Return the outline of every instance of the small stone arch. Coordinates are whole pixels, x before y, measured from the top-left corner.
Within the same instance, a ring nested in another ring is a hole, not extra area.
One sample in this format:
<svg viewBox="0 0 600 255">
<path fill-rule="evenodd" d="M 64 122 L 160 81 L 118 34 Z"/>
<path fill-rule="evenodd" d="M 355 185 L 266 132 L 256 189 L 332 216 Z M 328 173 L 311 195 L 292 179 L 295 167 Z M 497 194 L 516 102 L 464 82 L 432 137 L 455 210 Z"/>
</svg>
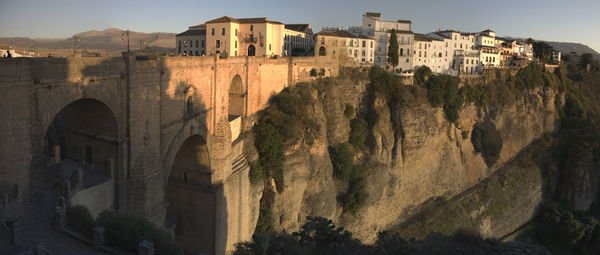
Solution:
<svg viewBox="0 0 600 255">
<path fill-rule="evenodd" d="M 319 56 L 326 56 L 326 50 L 324 46 L 321 46 L 319 49 Z"/>
<path fill-rule="evenodd" d="M 248 55 L 249 56 L 255 56 L 256 54 L 256 47 L 253 45 L 249 45 L 248 50 L 247 56 Z"/>
<path fill-rule="evenodd" d="M 236 118 L 239 116 L 243 116 L 245 110 L 246 92 L 243 81 L 240 75 L 236 74 L 233 78 L 230 85 L 228 95 L 229 95 L 228 106 L 228 113 L 229 119 Z"/>
</svg>

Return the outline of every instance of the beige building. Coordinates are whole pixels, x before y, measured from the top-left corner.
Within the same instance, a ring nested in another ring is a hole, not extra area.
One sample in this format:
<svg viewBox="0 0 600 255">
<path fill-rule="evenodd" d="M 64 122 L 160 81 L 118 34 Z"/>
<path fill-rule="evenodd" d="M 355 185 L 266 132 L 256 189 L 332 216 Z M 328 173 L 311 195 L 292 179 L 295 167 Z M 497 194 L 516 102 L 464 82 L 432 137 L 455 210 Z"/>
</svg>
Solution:
<svg viewBox="0 0 600 255">
<path fill-rule="evenodd" d="M 283 51 L 286 56 L 292 55 L 293 56 L 312 56 L 314 49 L 314 35 L 311 26 L 308 24 L 286 24 L 284 32 L 284 47 Z"/>
<path fill-rule="evenodd" d="M 375 39 L 364 36 L 356 36 L 344 30 L 330 30 L 328 31 L 321 31 L 315 35 L 315 56 L 325 56 L 346 58 L 359 64 L 370 64 L 374 63 Z"/>
<path fill-rule="evenodd" d="M 496 67 L 500 65 L 500 49 L 496 45 L 496 33 L 490 29 L 483 31 L 477 35 L 476 42 L 475 46 L 480 53 L 479 55 L 480 59 L 480 63 L 482 68 L 487 67 Z"/>
<path fill-rule="evenodd" d="M 284 24 L 264 18 L 243 18 L 237 19 L 226 16 L 225 16 L 206 22 L 206 49 L 207 55 L 217 54 L 231 56 L 282 56 L 284 47 Z"/>
<path fill-rule="evenodd" d="M 177 53 L 178 55 L 189 56 L 202 56 L 206 55 L 206 24 L 199 24 L 201 25 L 190 26 L 188 30 L 182 33 L 176 35 Z"/>
</svg>

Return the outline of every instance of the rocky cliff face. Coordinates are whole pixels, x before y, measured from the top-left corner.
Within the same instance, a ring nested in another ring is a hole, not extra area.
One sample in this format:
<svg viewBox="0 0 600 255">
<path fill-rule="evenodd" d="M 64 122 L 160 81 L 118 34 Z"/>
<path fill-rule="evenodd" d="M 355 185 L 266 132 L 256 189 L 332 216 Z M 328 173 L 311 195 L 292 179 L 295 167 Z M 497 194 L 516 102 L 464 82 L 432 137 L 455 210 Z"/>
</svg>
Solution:
<svg viewBox="0 0 600 255">
<path fill-rule="evenodd" d="M 320 216 L 332 219 L 338 224 L 353 232 L 356 237 L 367 243 L 374 242 L 377 233 L 401 222 L 418 212 L 424 202 L 437 197 L 451 197 L 475 185 L 498 169 L 526 146 L 545 132 L 553 132 L 558 126 L 558 116 L 554 101 L 555 97 L 554 91 L 548 88 L 540 88 L 528 91 L 501 107 L 478 108 L 468 104 L 459 112 L 460 117 L 457 123 L 447 122 L 442 109 L 431 107 L 426 98 L 426 91 L 420 87 L 407 88 L 402 100 L 391 100 L 383 94 L 370 90 L 367 81 L 341 80 L 325 92 L 313 92 L 317 103 L 308 107 L 310 113 L 321 128 L 313 143 L 293 146 L 286 151 L 287 160 L 284 167 L 284 190 L 275 194 L 273 202 L 274 229 L 292 231 L 297 230 L 307 216 Z M 356 161 L 368 161 L 371 166 L 366 181 L 367 202 L 355 214 L 344 213 L 336 198 L 345 190 L 347 185 L 335 179 L 332 174 L 332 165 L 328 151 L 329 146 L 347 141 L 350 128 L 349 121 L 344 115 L 345 104 L 351 104 L 357 111 L 357 115 L 369 121 L 368 150 L 355 154 Z M 501 149 L 494 160 L 476 152 L 470 138 L 474 127 L 481 128 L 491 141 L 501 144 Z"/>
</svg>

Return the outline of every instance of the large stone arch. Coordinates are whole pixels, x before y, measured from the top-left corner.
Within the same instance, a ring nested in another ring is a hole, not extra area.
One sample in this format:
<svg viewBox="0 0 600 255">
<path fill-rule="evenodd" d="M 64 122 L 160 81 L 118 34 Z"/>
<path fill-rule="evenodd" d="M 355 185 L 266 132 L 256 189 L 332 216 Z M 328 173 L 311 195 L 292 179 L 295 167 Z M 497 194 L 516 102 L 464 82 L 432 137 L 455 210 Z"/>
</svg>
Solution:
<svg viewBox="0 0 600 255">
<path fill-rule="evenodd" d="M 49 165 L 57 162 L 58 158 L 64 159 L 67 158 L 91 169 L 96 169 L 108 176 L 113 176 L 119 157 L 119 130 L 117 118 L 113 111 L 105 104 L 98 100 L 90 98 L 82 98 L 74 101 L 68 104 L 55 114 L 51 122 L 44 131 L 44 133 L 41 151 L 47 156 L 42 157 L 43 165 Z M 54 150 L 57 144 L 60 152 Z M 53 154 L 60 153 L 60 157 Z"/>
<path fill-rule="evenodd" d="M 206 141 L 201 135 L 192 135 L 186 139 L 179 149 L 172 163 L 165 196 L 168 203 L 166 219 L 168 227 L 174 228 L 176 245 L 184 250 L 197 251 L 208 254 L 214 254 L 215 250 L 216 225 L 216 196 L 211 184 L 211 176 L 210 157 Z"/>
</svg>

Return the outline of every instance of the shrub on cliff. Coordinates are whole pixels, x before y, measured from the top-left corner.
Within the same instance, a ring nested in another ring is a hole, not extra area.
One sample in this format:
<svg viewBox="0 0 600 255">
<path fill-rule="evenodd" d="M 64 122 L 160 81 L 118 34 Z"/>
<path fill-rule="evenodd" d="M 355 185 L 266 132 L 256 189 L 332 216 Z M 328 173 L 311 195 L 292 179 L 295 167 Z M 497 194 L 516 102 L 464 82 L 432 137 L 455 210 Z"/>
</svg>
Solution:
<svg viewBox="0 0 600 255">
<path fill-rule="evenodd" d="M 442 75 L 435 75 L 429 78 L 426 84 L 426 87 L 428 91 L 428 96 L 430 104 L 435 107 L 443 107 L 447 119 L 451 122 L 455 123 L 458 119 L 458 112 L 462 107 L 464 99 L 458 88 L 458 78 L 444 74 Z"/>
<path fill-rule="evenodd" d="M 347 181 L 351 178 L 353 167 L 353 159 L 354 155 L 349 149 L 346 144 L 338 144 L 329 148 L 329 153 L 333 167 L 335 177 L 341 180 Z"/>
<path fill-rule="evenodd" d="M 350 122 L 351 129 L 348 142 L 356 148 L 362 150 L 366 148 L 365 142 L 367 137 L 368 131 L 368 124 L 365 120 L 358 118 L 354 119 L 353 118 Z"/>
<path fill-rule="evenodd" d="M 273 222 L 274 222 L 271 208 L 272 204 L 264 194 L 260 201 L 259 210 L 259 215 L 256 226 L 255 230 L 254 235 L 260 235 L 268 233 L 273 231 Z M 267 192 L 269 191 L 264 191 Z"/>
<path fill-rule="evenodd" d="M 270 100 L 271 105 L 260 113 L 260 121 L 267 122 L 276 127 L 279 132 L 286 143 L 290 144 L 303 139 L 310 141 L 314 138 L 314 134 L 319 128 L 312 116 L 307 111 L 307 107 L 313 104 L 314 100 L 312 96 L 313 88 L 311 84 L 303 83 L 299 83 L 295 86 L 286 88 Z"/>
<path fill-rule="evenodd" d="M 350 179 L 348 183 L 348 189 L 339 199 L 342 205 L 343 211 L 345 213 L 354 213 L 364 205 L 368 196 L 366 192 L 365 165 L 355 165 L 352 169 L 352 173 Z"/>
<path fill-rule="evenodd" d="M 259 122 L 255 127 L 255 131 L 256 136 L 255 145 L 258 151 L 259 157 L 258 163 L 264 170 L 266 176 L 274 178 L 279 192 L 283 191 L 283 165 L 285 161 L 285 156 L 283 152 L 283 140 L 277 129 L 269 123 Z"/>
<path fill-rule="evenodd" d="M 431 76 L 432 74 L 432 73 L 431 69 L 427 66 L 423 65 L 416 70 L 414 74 L 414 80 L 415 84 L 424 84 L 427 78 Z"/>
<path fill-rule="evenodd" d="M 260 161 L 254 161 L 250 163 L 250 166 L 249 177 L 251 184 L 262 184 L 263 181 L 265 176 L 264 170 L 263 166 L 258 162 Z"/>
<path fill-rule="evenodd" d="M 344 112 L 344 116 L 348 119 L 350 119 L 354 118 L 355 114 L 355 110 L 353 106 L 349 104 L 346 104 L 345 107 Z"/>
</svg>

